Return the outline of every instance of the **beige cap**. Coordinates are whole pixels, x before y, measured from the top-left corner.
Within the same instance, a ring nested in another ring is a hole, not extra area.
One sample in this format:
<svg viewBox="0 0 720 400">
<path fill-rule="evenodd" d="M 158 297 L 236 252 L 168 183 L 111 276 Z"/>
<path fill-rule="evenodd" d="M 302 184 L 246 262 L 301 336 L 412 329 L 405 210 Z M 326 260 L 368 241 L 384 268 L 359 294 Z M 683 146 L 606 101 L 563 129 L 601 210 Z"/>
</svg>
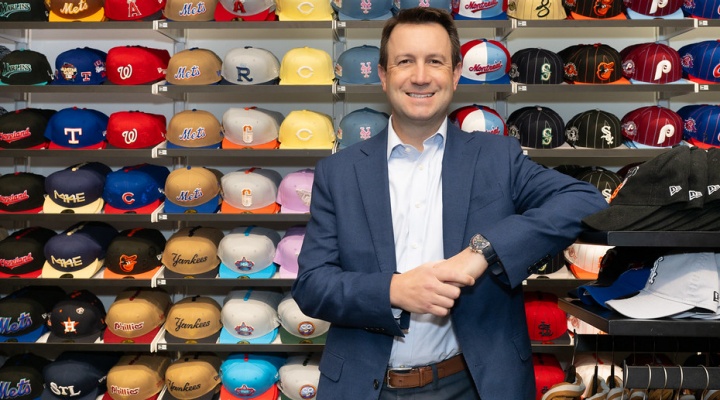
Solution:
<svg viewBox="0 0 720 400">
<path fill-rule="evenodd" d="M 168 148 L 219 148 L 223 138 L 223 130 L 221 125 L 217 118 L 211 113 L 207 111 L 194 109 L 182 111 L 174 115 L 168 123 L 166 138 Z"/>
<path fill-rule="evenodd" d="M 171 57 L 168 64 L 166 75 L 167 82 L 174 85 L 208 85 L 216 83 L 221 80 L 222 61 L 212 50 L 197 48 L 182 50 Z"/>
<path fill-rule="evenodd" d="M 166 392 L 170 397 L 163 396 L 163 400 L 173 399 L 182 400 L 200 400 L 211 399 L 215 393 L 219 392 L 221 383 L 219 371 L 222 360 L 214 354 L 196 354 L 182 357 L 172 363 L 168 368 L 165 374 Z"/>
<path fill-rule="evenodd" d="M 168 314 L 167 321 L 165 325 L 165 340 L 169 343 L 214 343 L 216 342 L 222 328 L 221 315 L 221 307 L 216 301 L 209 297 L 197 296 L 193 296 L 185 298 L 173 305 Z"/>
<path fill-rule="evenodd" d="M 165 383 L 165 373 L 170 363 L 170 358 L 164 355 L 152 354 L 137 354 L 135 355 L 126 355 L 121 357 L 117 364 L 110 369 L 107 375 L 107 393 L 103 396 L 103 400 L 145 400 L 154 396 L 160 392 L 163 388 Z"/>
<path fill-rule="evenodd" d="M 217 273 L 217 269 L 220 263 L 220 259 L 217 255 L 217 248 L 224 235 L 221 230 L 213 227 L 189 227 L 180 229 L 168 239 L 163 253 L 162 262 L 166 268 L 165 277 L 201 277 L 214 278 Z"/>
<path fill-rule="evenodd" d="M 115 300 L 109 308 L 105 319 L 107 326 L 103 339 L 105 343 L 150 343 L 154 339 L 165 322 L 168 310 L 172 303 L 169 295 L 161 289 L 155 288 L 130 288 L 119 293 Z"/>
</svg>

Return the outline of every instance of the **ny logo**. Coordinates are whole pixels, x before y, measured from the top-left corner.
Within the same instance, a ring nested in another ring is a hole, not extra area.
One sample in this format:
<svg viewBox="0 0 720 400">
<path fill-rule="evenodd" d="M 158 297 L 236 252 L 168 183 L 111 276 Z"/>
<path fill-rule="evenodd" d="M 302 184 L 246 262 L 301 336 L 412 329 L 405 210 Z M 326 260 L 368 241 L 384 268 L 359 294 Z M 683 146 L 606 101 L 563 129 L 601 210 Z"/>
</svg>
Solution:
<svg viewBox="0 0 720 400">
<path fill-rule="evenodd" d="M 369 61 L 367 62 L 361 62 L 360 65 L 360 71 L 364 78 L 369 78 L 372 72 L 371 62 Z"/>
<path fill-rule="evenodd" d="M 372 134 L 370 125 L 369 127 L 360 127 L 360 137 L 362 140 L 366 140 L 370 138 Z"/>
<path fill-rule="evenodd" d="M 372 8 L 372 2 L 369 0 L 361 0 L 361 2 L 360 6 L 363 11 L 364 14 L 368 14 Z"/>
</svg>

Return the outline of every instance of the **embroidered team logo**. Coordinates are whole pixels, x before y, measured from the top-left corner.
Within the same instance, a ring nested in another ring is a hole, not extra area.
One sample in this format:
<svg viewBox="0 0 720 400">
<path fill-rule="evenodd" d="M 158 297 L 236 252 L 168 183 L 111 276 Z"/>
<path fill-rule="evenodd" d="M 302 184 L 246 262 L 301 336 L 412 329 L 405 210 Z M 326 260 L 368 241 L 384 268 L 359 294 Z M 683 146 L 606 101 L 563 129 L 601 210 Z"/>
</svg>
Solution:
<svg viewBox="0 0 720 400">
<path fill-rule="evenodd" d="M 254 266 L 254 262 L 243 257 L 241 260 L 235 262 L 235 266 L 241 271 L 250 271 L 252 270 Z"/>
<path fill-rule="evenodd" d="M 570 142 L 574 143 L 578 141 L 579 137 L 579 132 L 577 127 L 573 126 L 572 127 L 568 129 L 565 131 L 566 137 L 568 142 Z"/>
<path fill-rule="evenodd" d="M 302 399 L 310 399 L 315 398 L 316 394 L 317 394 L 317 390 L 314 386 L 307 384 L 302 386 L 299 390 L 299 394 Z"/>
<path fill-rule="evenodd" d="M 626 60 L 622 65 L 623 70 L 623 74 L 626 76 L 634 76 L 636 67 L 635 68 L 635 64 L 633 60 Z"/>
<path fill-rule="evenodd" d="M 548 60 L 545 58 L 540 70 L 540 80 L 546 82 L 550 80 L 552 73 L 551 66 Z"/>
<path fill-rule="evenodd" d="M 553 135 L 552 129 L 549 124 L 549 123 L 545 122 L 545 127 L 542 131 L 542 144 L 545 146 L 550 145 L 552 141 Z"/>
<path fill-rule="evenodd" d="M 681 64 L 683 68 L 693 68 L 694 62 L 693 56 L 689 53 L 687 53 L 681 57 Z"/>
<path fill-rule="evenodd" d="M 60 68 L 59 70 L 61 75 L 64 80 L 69 81 L 73 81 L 76 79 L 78 71 L 77 69 L 78 68 L 73 65 L 69 63 L 65 62 Z"/>
<path fill-rule="evenodd" d="M 613 2 L 613 0 L 596 0 L 595 5 L 594 3 L 593 11 L 597 16 L 601 17 L 605 17 L 608 13 L 608 11 L 612 8 Z"/>
<path fill-rule="evenodd" d="M 233 12 L 236 13 L 246 13 L 244 6 L 244 2 L 239 0 L 236 0 L 233 4 Z"/>
<path fill-rule="evenodd" d="M 513 63 L 512 62 L 511 66 L 508 76 L 512 79 L 516 79 L 520 77 L 520 72 L 519 72 L 517 64 Z"/>
<path fill-rule="evenodd" d="M 720 64 L 719 64 L 715 66 L 713 70 L 713 77 L 717 79 L 718 78 L 720 78 Z"/>
<path fill-rule="evenodd" d="M 369 78 L 372 73 L 372 69 L 371 62 L 369 61 L 367 62 L 361 62 L 360 65 L 360 71 L 364 78 Z"/>
<path fill-rule="evenodd" d="M 359 135 L 360 139 L 365 140 L 369 139 L 372 136 L 371 127 L 367 126 L 369 127 L 360 127 L 360 130 Z"/>
<path fill-rule="evenodd" d="M 239 397 L 243 398 L 243 397 L 247 398 L 248 397 L 254 397 L 256 392 L 256 389 L 247 386 L 247 384 L 243 384 L 242 386 L 234 389 L 235 394 Z"/>
<path fill-rule="evenodd" d="M 297 332 L 302 336 L 307 336 L 311 335 L 315 332 L 315 328 L 313 323 L 308 321 L 305 321 L 298 324 Z"/>
<path fill-rule="evenodd" d="M 129 272 L 133 271 L 137 263 L 137 255 L 126 255 L 124 254 L 120 256 L 119 264 L 119 268 L 124 272 Z"/>
<path fill-rule="evenodd" d="M 127 0 L 128 8 L 128 14 L 127 12 L 128 19 L 134 19 L 138 17 L 142 16 L 142 13 L 137 5 L 136 0 Z"/>
<path fill-rule="evenodd" d="M 496 60 L 487 64 L 475 64 L 469 67 L 468 71 L 475 73 L 477 76 L 494 72 L 501 70 L 503 67 L 503 62 L 500 60 Z"/>
<path fill-rule="evenodd" d="M 648 282 L 650 285 L 654 284 L 657 276 L 657 270 L 659 265 L 664 259 L 664 257 L 660 256 L 654 263 L 649 275 Z"/>
<path fill-rule="evenodd" d="M 634 121 L 629 121 L 623 124 L 622 125 L 622 129 L 625 136 L 630 137 L 634 137 L 637 133 L 637 127 Z"/>
<path fill-rule="evenodd" d="M 245 336 L 249 336 L 253 334 L 254 330 L 253 326 L 248 325 L 244 322 L 242 322 L 242 324 L 235 327 L 234 329 L 238 335 Z"/>
<path fill-rule="evenodd" d="M 602 62 L 597 65 L 596 75 L 601 81 L 606 81 L 610 79 L 614 71 L 614 62 Z"/>
<path fill-rule="evenodd" d="M 62 324 L 64 328 L 64 333 L 77 333 L 76 327 L 79 325 L 79 322 L 73 321 L 69 316 L 67 320 L 68 321 L 62 321 Z"/>
<path fill-rule="evenodd" d="M 684 0 L 683 3 L 683 8 L 690 9 L 688 10 L 692 10 L 695 8 L 695 4 L 694 0 Z"/>
<path fill-rule="evenodd" d="M 602 139 L 609 145 L 613 145 L 614 143 L 614 138 L 612 134 L 612 129 L 610 125 L 605 121 L 603 121 L 603 125 L 601 128 L 601 139 Z"/>
<path fill-rule="evenodd" d="M 311 201 L 311 192 L 310 190 L 297 188 L 295 191 L 297 195 L 305 206 L 309 206 Z"/>
<path fill-rule="evenodd" d="M 696 133 L 697 132 L 696 121 L 691 117 L 684 121 L 684 130 L 688 132 Z"/>
<path fill-rule="evenodd" d="M 360 6 L 363 13 L 364 14 L 369 14 L 369 13 L 372 9 L 372 1 L 368 0 L 361 0 L 361 2 Z"/>
<path fill-rule="evenodd" d="M 573 80 L 578 76 L 577 66 L 573 63 L 571 62 L 564 65 L 564 74 L 568 79 Z"/>
</svg>

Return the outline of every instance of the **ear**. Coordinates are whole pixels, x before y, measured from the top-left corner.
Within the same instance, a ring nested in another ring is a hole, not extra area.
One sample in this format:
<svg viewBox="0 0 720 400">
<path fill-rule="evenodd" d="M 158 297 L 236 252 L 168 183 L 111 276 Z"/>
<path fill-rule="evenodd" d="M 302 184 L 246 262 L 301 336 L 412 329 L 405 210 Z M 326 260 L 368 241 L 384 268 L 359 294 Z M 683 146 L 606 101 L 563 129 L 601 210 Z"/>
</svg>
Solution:
<svg viewBox="0 0 720 400">
<path fill-rule="evenodd" d="M 386 91 L 386 72 L 384 68 L 382 66 L 378 65 L 378 75 L 381 81 L 381 84 L 383 91 Z"/>
<path fill-rule="evenodd" d="M 456 90 L 462 73 L 462 62 L 460 62 L 454 67 L 453 72 L 453 82 L 454 90 Z"/>
</svg>

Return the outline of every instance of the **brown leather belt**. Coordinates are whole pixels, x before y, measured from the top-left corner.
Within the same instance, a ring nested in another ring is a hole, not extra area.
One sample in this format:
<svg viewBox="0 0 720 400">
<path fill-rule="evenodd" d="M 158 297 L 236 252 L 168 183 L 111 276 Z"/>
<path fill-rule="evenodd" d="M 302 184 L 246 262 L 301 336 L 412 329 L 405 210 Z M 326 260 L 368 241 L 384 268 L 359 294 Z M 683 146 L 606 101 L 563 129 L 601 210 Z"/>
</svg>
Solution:
<svg viewBox="0 0 720 400">
<path fill-rule="evenodd" d="M 388 368 L 385 378 L 385 383 L 388 388 L 413 388 L 422 387 L 432 382 L 433 378 L 432 365 L 411 368 Z M 455 356 L 433 365 L 437 370 L 438 378 L 441 379 L 462 371 L 468 368 L 461 353 Z"/>
</svg>

